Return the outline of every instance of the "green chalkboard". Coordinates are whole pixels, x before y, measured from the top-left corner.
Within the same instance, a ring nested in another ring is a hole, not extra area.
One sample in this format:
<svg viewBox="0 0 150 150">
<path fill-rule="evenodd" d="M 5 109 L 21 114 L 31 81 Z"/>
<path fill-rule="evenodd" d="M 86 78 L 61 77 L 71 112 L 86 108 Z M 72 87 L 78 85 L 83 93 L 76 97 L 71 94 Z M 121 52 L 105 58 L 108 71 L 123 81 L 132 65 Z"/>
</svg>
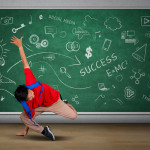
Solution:
<svg viewBox="0 0 150 150">
<path fill-rule="evenodd" d="M 8 9 L 4 9 L 0 11 L 0 54 L 0 112 L 18 112 L 22 111 L 22 107 L 15 99 L 13 94 L 17 86 L 25 83 L 24 72 L 18 49 L 15 45 L 11 44 L 10 40 L 13 35 L 19 37 L 23 36 L 23 46 L 31 69 L 38 81 L 47 83 L 48 84 L 55 89 L 61 92 L 63 98 L 68 100 L 77 110 L 79 112 L 150 112 L 150 36 L 150 10 L 146 9 L 75 9 L 26 9 L 20 10 Z"/>
</svg>

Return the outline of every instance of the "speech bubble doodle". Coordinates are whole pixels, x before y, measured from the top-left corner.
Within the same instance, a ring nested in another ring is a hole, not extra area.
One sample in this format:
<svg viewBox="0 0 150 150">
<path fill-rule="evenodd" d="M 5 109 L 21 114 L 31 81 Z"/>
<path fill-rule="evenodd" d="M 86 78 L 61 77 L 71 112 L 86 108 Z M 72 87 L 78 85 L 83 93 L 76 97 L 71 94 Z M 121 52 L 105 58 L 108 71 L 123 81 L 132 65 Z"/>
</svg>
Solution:
<svg viewBox="0 0 150 150">
<path fill-rule="evenodd" d="M 44 27 L 45 31 L 45 34 L 51 34 L 54 39 L 54 36 L 57 32 L 57 28 L 53 26 L 46 26 Z"/>
</svg>

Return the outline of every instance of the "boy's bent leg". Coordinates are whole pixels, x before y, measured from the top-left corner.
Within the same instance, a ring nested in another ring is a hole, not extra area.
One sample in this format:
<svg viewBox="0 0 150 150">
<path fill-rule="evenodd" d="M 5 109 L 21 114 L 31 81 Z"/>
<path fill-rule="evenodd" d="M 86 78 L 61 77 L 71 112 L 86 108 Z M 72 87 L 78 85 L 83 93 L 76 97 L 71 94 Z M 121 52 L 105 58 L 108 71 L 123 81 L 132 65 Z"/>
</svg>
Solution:
<svg viewBox="0 0 150 150">
<path fill-rule="evenodd" d="M 49 111 L 65 117 L 72 119 L 76 119 L 77 117 L 77 113 L 75 109 L 74 109 L 72 105 L 64 103 L 60 98 L 58 101 L 51 106 L 50 107 L 46 107 L 46 111 Z"/>
<path fill-rule="evenodd" d="M 38 124 L 37 124 L 34 119 L 35 119 L 36 115 L 37 116 L 43 112 L 38 112 L 40 111 L 36 112 L 35 110 L 35 116 L 34 118 L 32 118 L 32 121 L 29 119 L 28 116 L 24 113 L 26 112 L 22 112 L 20 116 L 20 118 L 25 125 L 28 126 L 28 127 L 36 132 L 40 133 L 45 129 L 43 127 Z M 32 123 L 33 120 L 34 121 L 34 122 L 33 121 Z M 35 125 L 34 123 L 35 122 Z M 37 125 L 39 126 L 36 126 Z"/>
</svg>

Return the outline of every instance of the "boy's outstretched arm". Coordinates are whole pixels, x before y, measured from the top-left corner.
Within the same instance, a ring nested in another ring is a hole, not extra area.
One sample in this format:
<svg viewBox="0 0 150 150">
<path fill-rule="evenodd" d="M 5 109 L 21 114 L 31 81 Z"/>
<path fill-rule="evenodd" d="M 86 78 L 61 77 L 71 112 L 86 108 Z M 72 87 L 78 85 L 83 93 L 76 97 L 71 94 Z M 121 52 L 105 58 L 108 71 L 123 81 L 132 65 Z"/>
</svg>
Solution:
<svg viewBox="0 0 150 150">
<path fill-rule="evenodd" d="M 22 36 L 19 40 L 16 36 L 13 36 L 11 40 L 13 41 L 11 43 L 15 44 L 19 49 L 20 54 L 24 68 L 30 68 L 26 58 L 26 56 L 23 49 L 22 42 L 22 38 L 23 38 Z"/>
</svg>

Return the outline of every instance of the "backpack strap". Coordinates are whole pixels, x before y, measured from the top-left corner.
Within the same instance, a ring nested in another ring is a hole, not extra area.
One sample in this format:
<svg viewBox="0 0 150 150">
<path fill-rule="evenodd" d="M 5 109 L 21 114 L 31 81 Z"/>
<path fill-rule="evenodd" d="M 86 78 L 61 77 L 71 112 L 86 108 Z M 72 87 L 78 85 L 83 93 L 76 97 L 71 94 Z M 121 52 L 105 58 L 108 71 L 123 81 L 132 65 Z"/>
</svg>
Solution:
<svg viewBox="0 0 150 150">
<path fill-rule="evenodd" d="M 41 86 L 40 97 L 40 99 L 43 91 L 43 87 L 41 83 L 39 82 L 34 82 L 36 83 L 26 86 L 28 89 L 33 89 L 40 85 Z"/>
<path fill-rule="evenodd" d="M 29 107 L 27 103 L 25 102 L 27 101 L 20 101 L 20 102 L 26 111 L 29 116 L 31 121 L 37 126 L 38 126 L 32 119 L 31 114 L 32 112 Z M 43 87 L 41 83 L 40 82 L 36 82 L 36 83 L 26 86 L 28 89 L 33 89 L 40 85 L 41 86 L 40 97 L 40 99 L 43 91 Z"/>
</svg>

